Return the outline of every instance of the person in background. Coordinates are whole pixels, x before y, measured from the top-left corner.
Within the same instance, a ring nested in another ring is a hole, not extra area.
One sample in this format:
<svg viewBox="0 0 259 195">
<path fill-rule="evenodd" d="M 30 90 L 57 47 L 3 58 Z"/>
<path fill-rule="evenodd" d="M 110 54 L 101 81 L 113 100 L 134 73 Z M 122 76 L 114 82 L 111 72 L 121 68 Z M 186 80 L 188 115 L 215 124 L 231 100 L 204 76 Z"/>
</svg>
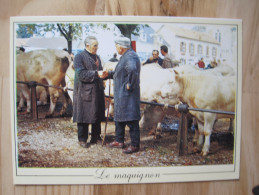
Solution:
<svg viewBox="0 0 259 195">
<path fill-rule="evenodd" d="M 105 105 L 104 96 L 103 73 L 103 69 L 100 58 L 96 53 L 98 48 L 98 43 L 97 39 L 93 36 L 87 36 L 84 42 L 85 46 L 85 50 L 75 56 L 74 61 L 75 75 L 74 82 L 73 105 L 73 122 L 77 122 L 78 134 L 78 138 L 80 146 L 85 148 L 89 146 L 87 143 L 88 135 L 88 127 L 90 123 L 92 127 L 90 144 L 94 144 L 102 140 L 100 136 L 101 134 L 101 121 L 105 121 Z"/>
<path fill-rule="evenodd" d="M 199 68 L 204 69 L 205 68 L 205 64 L 203 60 L 203 58 L 201 58 L 196 64 L 195 62 L 195 66 L 197 64 Z"/>
<path fill-rule="evenodd" d="M 121 55 L 121 57 L 114 71 L 109 71 L 108 78 L 112 78 L 114 81 L 114 112 L 115 130 L 116 138 L 113 142 L 109 144 L 109 147 L 116 148 L 124 148 L 124 144 L 125 130 L 126 124 L 130 129 L 130 134 L 131 142 L 129 146 L 123 150 L 124 153 L 129 154 L 139 151 L 140 145 L 140 132 L 139 128 L 140 112 L 140 66 L 141 68 L 140 60 L 138 56 L 134 50 L 130 48 L 130 39 L 126 37 L 120 37 L 115 40 L 116 48 L 117 52 Z"/>
<path fill-rule="evenodd" d="M 159 51 L 158 50 L 154 50 L 152 51 L 152 55 L 145 63 L 144 61 L 143 65 L 151 63 L 158 63 L 161 67 L 163 63 L 163 58 L 162 60 L 159 56 Z"/>
<path fill-rule="evenodd" d="M 25 48 L 23 47 L 21 47 L 19 48 L 20 52 L 25 52 Z"/>
<path fill-rule="evenodd" d="M 168 52 L 168 47 L 165 45 L 163 45 L 159 48 L 161 49 L 161 53 L 164 57 L 162 65 L 163 68 L 173 68 L 174 66 L 174 64 L 171 58 L 169 57 Z"/>
<path fill-rule="evenodd" d="M 112 58 L 108 61 L 113 62 L 117 62 L 118 61 L 117 57 L 117 53 L 114 53 L 113 58 Z"/>
</svg>

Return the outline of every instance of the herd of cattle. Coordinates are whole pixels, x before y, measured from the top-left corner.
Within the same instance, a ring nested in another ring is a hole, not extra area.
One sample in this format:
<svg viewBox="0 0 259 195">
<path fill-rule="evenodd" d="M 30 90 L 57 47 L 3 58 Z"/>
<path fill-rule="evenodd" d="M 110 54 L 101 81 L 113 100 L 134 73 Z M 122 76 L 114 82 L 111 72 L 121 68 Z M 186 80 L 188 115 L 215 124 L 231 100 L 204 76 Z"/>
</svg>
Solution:
<svg viewBox="0 0 259 195">
<path fill-rule="evenodd" d="M 194 108 L 221 110 L 235 112 L 236 83 L 237 79 L 236 70 L 230 66 L 222 63 L 217 65 L 215 69 L 200 70 L 193 65 L 183 65 L 178 67 L 166 69 L 161 68 L 158 64 L 148 64 L 141 67 L 140 80 L 141 100 L 151 102 L 155 102 L 167 105 L 175 105 L 183 102 Z M 23 82 L 35 81 L 39 83 L 57 86 L 62 86 L 65 90 L 49 87 L 37 87 L 37 96 L 40 103 L 46 104 L 48 94 L 50 98 L 50 107 L 47 116 L 52 116 L 59 96 L 63 96 L 64 102 L 60 114 L 64 114 L 69 103 L 68 93 L 73 102 L 73 91 L 65 89 L 73 87 L 73 80 L 74 76 L 73 63 L 71 57 L 66 51 L 56 50 L 36 50 L 30 52 L 18 54 L 16 61 L 17 81 L 25 81 Z M 214 113 L 190 111 L 190 113 L 196 120 L 198 124 L 198 130 L 194 138 L 197 144 L 197 150 L 201 151 L 203 156 L 208 155 L 210 144 L 210 137 L 215 121 L 220 118 L 229 118 L 235 116 Z M 144 109 L 140 124 L 140 128 L 151 128 L 152 124 L 158 126 L 166 114 L 178 115 L 178 112 L 173 109 L 154 107 L 147 105 Z M 30 89 L 27 85 L 21 84 L 17 84 L 17 96 L 19 103 L 17 110 L 20 111 L 24 105 L 25 100 L 27 103 L 27 112 L 30 112 Z M 106 80 L 105 94 L 113 96 L 112 80 Z M 115 68 L 116 64 L 109 62 L 103 65 L 104 69 L 111 70 Z M 112 114 L 112 103 L 111 105 L 110 112 Z"/>
</svg>

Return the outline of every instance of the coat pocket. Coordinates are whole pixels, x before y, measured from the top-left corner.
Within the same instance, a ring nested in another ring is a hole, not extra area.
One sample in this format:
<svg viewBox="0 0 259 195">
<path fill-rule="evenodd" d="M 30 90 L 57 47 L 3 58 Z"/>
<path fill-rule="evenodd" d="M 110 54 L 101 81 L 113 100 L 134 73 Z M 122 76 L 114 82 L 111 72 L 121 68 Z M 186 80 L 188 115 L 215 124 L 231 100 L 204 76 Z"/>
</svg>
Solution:
<svg viewBox="0 0 259 195">
<path fill-rule="evenodd" d="M 92 86 L 90 87 L 84 87 L 82 91 L 81 92 L 81 97 L 83 101 L 92 101 L 92 91 L 93 87 Z"/>
</svg>

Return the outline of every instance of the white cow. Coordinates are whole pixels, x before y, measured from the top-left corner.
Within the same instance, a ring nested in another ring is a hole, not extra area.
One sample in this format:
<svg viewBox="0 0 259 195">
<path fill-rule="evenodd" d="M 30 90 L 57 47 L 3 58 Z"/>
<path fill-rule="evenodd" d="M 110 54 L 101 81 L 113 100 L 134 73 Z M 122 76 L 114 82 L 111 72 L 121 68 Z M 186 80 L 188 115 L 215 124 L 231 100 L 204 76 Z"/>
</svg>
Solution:
<svg viewBox="0 0 259 195">
<path fill-rule="evenodd" d="M 68 90 L 68 88 L 71 89 L 75 88 L 74 87 L 74 73 L 75 75 L 74 65 L 75 64 L 71 63 L 68 68 L 66 72 L 65 78 L 66 86 L 64 88 L 65 91 L 67 91 L 70 98 L 73 103 L 73 90 Z"/>
<path fill-rule="evenodd" d="M 226 66 L 219 66 L 213 69 L 207 70 L 201 70 L 196 67 L 192 65 L 185 65 L 171 69 L 162 69 L 158 67 L 151 67 L 147 66 L 142 68 L 141 77 L 141 99 L 143 100 L 165 104 L 176 104 L 181 103 L 180 99 L 178 98 L 178 94 L 173 92 L 175 84 L 175 75 L 174 70 L 177 70 L 178 73 L 187 74 L 209 75 L 213 75 L 217 77 L 221 77 L 225 75 L 225 77 L 231 75 L 235 75 L 233 68 Z M 140 121 L 140 127 L 144 129 L 150 129 L 156 126 L 156 130 L 161 130 L 161 122 L 165 115 L 170 115 L 179 116 L 179 113 L 172 109 L 166 109 L 161 107 L 147 106 L 144 111 L 142 117 Z M 194 139 L 195 142 L 196 135 Z"/>
<path fill-rule="evenodd" d="M 17 81 L 22 81 L 26 82 L 31 81 L 35 81 L 39 83 L 44 84 L 58 86 L 65 86 L 65 74 L 68 67 L 71 62 L 71 58 L 69 54 L 65 51 L 61 50 L 36 50 L 26 53 L 22 53 L 17 56 Z M 31 108 L 30 91 L 29 87 L 24 84 L 17 84 L 18 91 L 20 91 L 20 102 L 18 108 L 18 112 L 23 105 L 24 100 L 28 101 L 27 102 L 27 112 L 30 112 Z M 50 87 L 48 90 L 50 97 L 50 107 L 47 116 L 52 116 L 56 105 L 57 100 L 62 92 L 63 95 L 63 90 L 58 89 Z M 62 116 L 65 112 L 67 107 L 68 100 L 66 95 L 65 100 L 62 109 L 60 113 Z"/>
<path fill-rule="evenodd" d="M 171 89 L 171 94 L 176 97 L 183 102 L 187 103 L 189 107 L 205 109 L 210 109 L 227 111 L 234 112 L 235 110 L 236 76 L 226 76 L 209 74 L 189 73 L 181 73 L 175 70 L 175 80 L 174 84 Z M 198 150 L 202 149 L 202 153 L 203 156 L 207 155 L 209 150 L 210 144 L 210 137 L 215 120 L 219 118 L 228 118 L 234 116 L 228 115 L 211 113 L 207 112 L 202 112 L 190 111 L 191 114 L 196 117 L 198 124 L 199 133 L 198 144 Z M 204 144 L 202 148 L 203 140 L 203 136 L 205 136 L 205 140 Z"/>
</svg>

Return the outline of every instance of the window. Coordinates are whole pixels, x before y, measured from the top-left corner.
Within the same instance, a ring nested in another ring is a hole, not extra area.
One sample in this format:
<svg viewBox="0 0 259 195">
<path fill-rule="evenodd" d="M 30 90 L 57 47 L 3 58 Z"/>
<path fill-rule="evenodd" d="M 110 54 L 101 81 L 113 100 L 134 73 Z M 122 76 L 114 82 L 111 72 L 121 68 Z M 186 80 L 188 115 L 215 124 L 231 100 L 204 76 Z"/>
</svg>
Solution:
<svg viewBox="0 0 259 195">
<path fill-rule="evenodd" d="M 194 56 L 194 45 L 195 44 L 191 43 L 189 45 L 189 52 L 191 56 Z"/>
<path fill-rule="evenodd" d="M 215 57 L 217 56 L 217 48 L 213 47 L 212 50 L 212 56 Z"/>
<path fill-rule="evenodd" d="M 209 46 L 207 46 L 206 49 L 206 56 L 209 57 Z"/>
<path fill-rule="evenodd" d="M 182 42 L 180 42 L 180 50 L 182 55 L 185 55 L 186 49 L 186 43 Z"/>
<path fill-rule="evenodd" d="M 200 55 L 202 55 L 203 51 L 202 50 L 202 45 L 199 44 L 198 47 L 198 51 L 196 52 Z"/>
<path fill-rule="evenodd" d="M 221 42 L 221 34 L 218 29 L 217 32 L 215 34 L 215 39 L 219 42 Z"/>
</svg>

